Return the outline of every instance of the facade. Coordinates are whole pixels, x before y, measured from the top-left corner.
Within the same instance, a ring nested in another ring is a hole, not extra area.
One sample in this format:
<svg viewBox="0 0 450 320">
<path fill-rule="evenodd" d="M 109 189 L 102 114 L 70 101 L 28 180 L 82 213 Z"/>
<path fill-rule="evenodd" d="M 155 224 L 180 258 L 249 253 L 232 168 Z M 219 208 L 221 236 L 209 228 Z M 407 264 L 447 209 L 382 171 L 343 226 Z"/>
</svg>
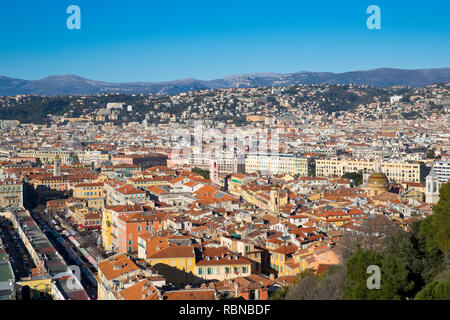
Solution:
<svg viewBox="0 0 450 320">
<path fill-rule="evenodd" d="M 245 172 L 245 158 L 241 155 L 236 155 L 231 153 L 227 154 L 223 153 L 224 154 L 217 155 L 213 158 L 217 161 L 218 174 L 226 173 L 230 173 L 237 172 L 241 173 Z M 213 157 L 206 153 L 191 153 L 189 160 L 189 164 L 191 167 L 195 167 L 207 170 L 211 169 L 210 168 L 210 164 Z"/>
<path fill-rule="evenodd" d="M 0 178 L 0 207 L 4 207 L 12 205 L 21 206 L 23 203 L 23 185 L 21 181 L 17 179 L 9 178 Z"/>
<path fill-rule="evenodd" d="M 144 155 L 113 155 L 112 160 L 113 165 L 124 164 L 139 166 L 140 168 L 145 170 L 150 167 L 159 166 L 166 166 L 168 157 L 163 154 L 148 154 Z"/>
<path fill-rule="evenodd" d="M 95 210 L 90 209 L 86 207 L 78 206 L 70 207 L 68 211 L 68 215 L 75 221 L 77 225 L 80 230 L 100 230 L 102 223 L 102 216 L 100 212 Z"/>
<path fill-rule="evenodd" d="M 236 253 L 231 252 L 225 248 L 206 248 L 203 253 L 202 258 L 195 264 L 195 275 L 206 280 L 221 280 L 232 279 L 238 277 L 242 277 L 249 276 L 251 273 L 252 261 Z"/>
<path fill-rule="evenodd" d="M 194 248 L 190 246 L 171 246 L 158 250 L 147 259 L 151 266 L 158 264 L 164 264 L 178 269 L 184 272 L 189 273 L 194 273 L 195 267 L 195 255 Z"/>
<path fill-rule="evenodd" d="M 164 213 L 158 212 L 141 212 L 132 214 L 119 216 L 117 220 L 117 227 L 115 235 L 116 242 L 115 244 L 119 253 L 134 252 L 138 252 L 138 237 L 145 234 L 148 234 L 155 231 L 159 231 L 167 229 L 166 217 Z"/>
<path fill-rule="evenodd" d="M 56 159 L 60 159 L 63 164 L 68 164 L 70 163 L 69 159 L 70 159 L 72 154 L 70 151 L 50 150 L 42 149 L 40 150 L 24 150 L 18 153 L 19 158 L 20 157 L 28 157 L 39 158 L 44 164 L 48 164 L 53 163 Z"/>
<path fill-rule="evenodd" d="M 433 168 L 430 173 L 426 178 L 426 184 L 425 199 L 426 203 L 435 204 L 439 201 L 439 190 L 441 185 L 440 178 L 436 173 Z"/>
<path fill-rule="evenodd" d="M 118 232 L 118 219 L 120 216 L 129 215 L 134 213 L 138 213 L 143 212 L 142 206 L 136 205 L 119 205 L 115 206 L 107 206 L 103 212 L 102 217 L 102 244 L 105 250 L 109 251 L 114 249 L 117 250 L 118 246 L 117 234 Z"/>
<path fill-rule="evenodd" d="M 333 159 L 328 159 L 324 160 L 316 160 L 316 175 L 326 177 L 337 176 L 341 177 L 344 173 L 361 171 L 365 172 L 376 171 L 378 162 L 375 161 L 363 160 Z M 394 181 L 398 183 L 403 182 L 422 182 L 423 164 L 419 163 L 386 162 L 381 162 L 381 172 L 385 174 L 390 181 Z"/>
<path fill-rule="evenodd" d="M 247 173 L 259 171 L 264 171 L 269 172 L 274 175 L 281 174 L 300 175 L 305 176 L 309 175 L 312 164 L 312 159 L 306 158 L 301 158 L 294 155 L 288 154 L 261 154 L 251 154 L 247 155 L 246 160 L 245 169 Z"/>
<path fill-rule="evenodd" d="M 433 166 L 435 173 L 438 177 L 441 184 L 447 183 L 450 179 L 450 162 L 446 161 L 436 161 Z"/>
</svg>

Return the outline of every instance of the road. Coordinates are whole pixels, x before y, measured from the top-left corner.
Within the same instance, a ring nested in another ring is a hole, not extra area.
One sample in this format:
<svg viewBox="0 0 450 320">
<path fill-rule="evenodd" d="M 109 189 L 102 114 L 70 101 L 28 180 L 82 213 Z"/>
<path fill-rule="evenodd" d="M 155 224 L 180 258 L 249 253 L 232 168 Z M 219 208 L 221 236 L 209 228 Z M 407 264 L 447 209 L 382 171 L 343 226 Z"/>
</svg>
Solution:
<svg viewBox="0 0 450 320">
<path fill-rule="evenodd" d="M 6 251 L 10 257 L 10 260 L 16 279 L 19 279 L 23 277 L 27 277 L 31 274 L 31 269 L 35 267 L 34 263 L 25 246 L 10 221 L 6 219 L 1 219 L 0 224 L 1 230 L 0 235 L 5 246 Z"/>
<path fill-rule="evenodd" d="M 61 255 L 68 265 L 78 265 L 69 255 L 65 249 L 61 244 L 56 241 L 55 235 L 51 232 L 45 232 L 45 226 L 47 226 L 53 231 L 59 232 L 55 229 L 55 225 L 51 223 L 52 218 L 48 214 L 40 213 L 35 210 L 30 210 L 31 214 L 35 220 L 39 225 L 40 229 L 44 231 L 47 237 L 54 247 Z M 75 254 L 75 256 L 83 263 L 78 267 L 85 267 L 93 276 L 96 272 L 95 268 L 78 252 L 78 250 L 75 245 L 67 239 L 64 240 L 66 244 Z M 92 284 L 82 273 L 81 278 L 81 283 L 92 300 L 97 298 L 97 286 Z M 39 216 L 40 220 L 36 219 Z M 61 234 L 60 234 L 63 238 L 65 237 Z"/>
</svg>

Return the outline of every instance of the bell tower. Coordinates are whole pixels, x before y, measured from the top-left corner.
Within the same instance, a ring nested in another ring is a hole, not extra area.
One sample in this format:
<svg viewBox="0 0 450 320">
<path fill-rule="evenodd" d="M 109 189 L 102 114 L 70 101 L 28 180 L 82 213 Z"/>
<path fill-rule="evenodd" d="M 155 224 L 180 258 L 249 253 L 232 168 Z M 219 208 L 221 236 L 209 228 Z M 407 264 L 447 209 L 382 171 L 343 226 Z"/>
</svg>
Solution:
<svg viewBox="0 0 450 320">
<path fill-rule="evenodd" d="M 53 169 L 53 176 L 57 177 L 60 176 L 61 176 L 61 161 L 59 155 L 56 155 L 54 162 Z"/>
<path fill-rule="evenodd" d="M 434 168 L 432 168 L 429 174 L 426 178 L 426 191 L 425 193 L 426 203 L 435 204 L 439 201 L 439 193 L 440 183 L 439 178 L 436 174 L 434 170 Z"/>
<path fill-rule="evenodd" d="M 210 178 L 213 184 L 219 184 L 218 169 L 218 162 L 216 158 L 210 160 Z"/>
</svg>

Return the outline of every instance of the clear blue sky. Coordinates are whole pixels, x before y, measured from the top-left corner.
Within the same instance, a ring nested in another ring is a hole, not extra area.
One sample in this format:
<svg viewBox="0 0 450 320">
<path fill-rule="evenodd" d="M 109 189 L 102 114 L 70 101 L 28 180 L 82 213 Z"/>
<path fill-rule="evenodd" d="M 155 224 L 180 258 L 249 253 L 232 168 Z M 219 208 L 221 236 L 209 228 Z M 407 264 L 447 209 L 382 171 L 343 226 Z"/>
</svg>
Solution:
<svg viewBox="0 0 450 320">
<path fill-rule="evenodd" d="M 348 0 L 312 1 L 290 0 L 230 0 L 226 1 L 214 0 L 119 0 L 57 0 L 15 0 L 0 2 L 0 75 L 31 80 L 43 78 L 50 75 L 74 74 L 96 80 L 119 82 L 134 81 L 163 81 L 187 78 L 209 80 L 233 74 L 260 72 L 330 71 L 335 72 L 372 69 L 382 67 L 409 68 L 449 67 L 450 53 L 450 0 L 385 0 L 356 1 Z M 81 30 L 68 30 L 66 26 L 67 16 L 66 9 L 71 3 L 81 7 Z M 366 29 L 367 7 L 376 3 L 381 9 L 381 30 Z"/>
</svg>

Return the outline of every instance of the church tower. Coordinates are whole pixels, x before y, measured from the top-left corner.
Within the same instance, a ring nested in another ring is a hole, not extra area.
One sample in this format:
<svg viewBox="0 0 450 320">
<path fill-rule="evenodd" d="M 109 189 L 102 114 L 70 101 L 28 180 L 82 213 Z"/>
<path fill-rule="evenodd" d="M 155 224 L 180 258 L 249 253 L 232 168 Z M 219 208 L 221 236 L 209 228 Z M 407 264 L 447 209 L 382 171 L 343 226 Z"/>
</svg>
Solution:
<svg viewBox="0 0 450 320">
<path fill-rule="evenodd" d="M 217 159 L 211 159 L 210 162 L 210 178 L 213 184 L 219 184 L 218 169 Z"/>
<path fill-rule="evenodd" d="M 270 191 L 270 199 L 269 208 L 270 210 L 278 215 L 280 212 L 280 189 L 278 185 L 275 185 L 274 187 L 273 185 Z"/>
<path fill-rule="evenodd" d="M 426 178 L 426 191 L 425 193 L 426 203 L 435 204 L 439 201 L 439 193 L 440 183 L 439 178 L 436 174 L 434 170 L 434 168 L 432 168 L 429 174 Z"/>
<path fill-rule="evenodd" d="M 53 171 L 53 177 L 54 175 L 56 177 L 61 176 L 61 161 L 59 155 L 56 155 L 54 162 Z"/>
</svg>

